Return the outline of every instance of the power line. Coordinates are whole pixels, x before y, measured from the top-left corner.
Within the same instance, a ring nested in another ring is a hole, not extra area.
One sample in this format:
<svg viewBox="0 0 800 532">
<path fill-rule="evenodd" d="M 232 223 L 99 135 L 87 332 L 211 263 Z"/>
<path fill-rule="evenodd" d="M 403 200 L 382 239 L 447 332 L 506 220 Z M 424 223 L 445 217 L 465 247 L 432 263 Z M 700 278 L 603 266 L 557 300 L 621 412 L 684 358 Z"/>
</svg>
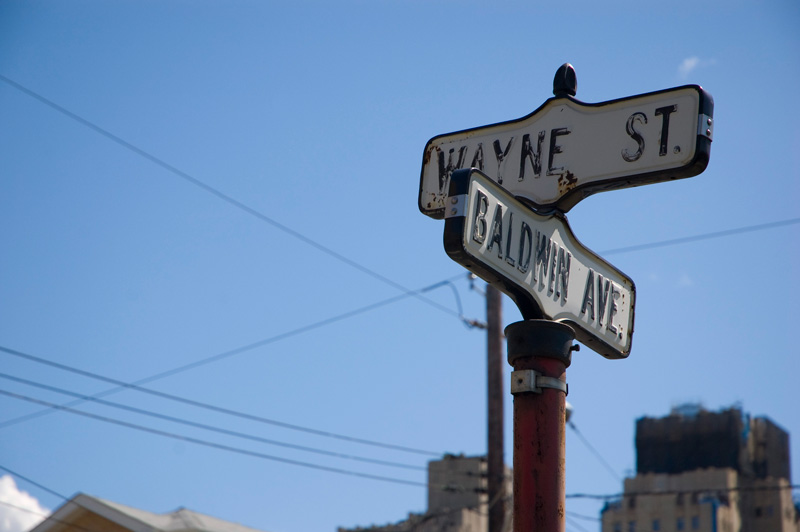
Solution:
<svg viewBox="0 0 800 532">
<path fill-rule="evenodd" d="M 622 480 L 616 472 L 603 457 L 591 444 L 583 435 L 578 429 L 572 421 L 567 422 L 567 424 L 575 433 L 579 438 L 592 453 L 602 464 L 606 469 L 617 481 L 621 482 Z"/>
<path fill-rule="evenodd" d="M 333 433 L 287 423 L 210 404 L 154 390 L 62 364 L 6 347 L 0 345 L 0 351 L 21 358 L 76 374 L 116 385 L 120 389 L 129 389 L 161 398 L 216 412 L 234 416 L 249 420 L 313 434 L 358 443 L 400 451 L 431 456 L 439 456 L 440 453 L 380 442 Z M 48 402 L 48 406 L 61 410 L 70 411 L 68 406 L 51 406 Z"/>
<path fill-rule="evenodd" d="M 64 495 L 25 476 L 0 464 L 0 469 L 19 479 L 20 479 L 40 489 L 65 501 L 80 506 L 76 503 L 71 501 Z M 86 528 L 59 520 L 52 517 L 52 514 L 46 514 L 18 506 L 1 500 L 0 504 L 15 508 L 19 510 L 38 515 L 51 520 L 70 527 L 87 532 L 99 532 L 94 530 Z"/>
<path fill-rule="evenodd" d="M 71 391 L 3 373 L 0 373 L 0 378 L 68 396 L 79 398 L 84 401 L 89 401 L 106 406 L 197 428 L 266 444 L 329 456 L 336 458 L 352 460 L 384 466 L 426 471 L 426 467 L 390 461 L 381 460 L 335 452 L 322 449 L 278 441 L 240 432 L 163 414 L 122 404 L 96 398 L 77 393 Z"/>
<path fill-rule="evenodd" d="M 55 518 L 50 514 L 45 513 L 16 505 L 5 501 L 0 500 L 0 504 L 14 509 L 41 517 L 45 520 L 51 521 L 60 524 L 61 526 L 86 532 L 103 532 L 103 531 L 91 529 Z M 75 505 L 72 501 L 68 501 Z"/>
<path fill-rule="evenodd" d="M 418 299 L 439 310 L 458 317 L 452 310 L 423 296 L 417 291 L 413 291 L 385 276 L 343 255 L 307 236 L 270 217 L 213 187 L 156 156 L 127 141 L 106 129 L 88 120 L 30 89 L 5 76 L 0 73 L 0 80 L 18 90 L 101 135 L 115 143 L 147 160 L 178 177 L 259 220 L 295 238 L 329 256 L 379 281 Z"/>
<path fill-rule="evenodd" d="M 128 428 L 177 440 L 257 458 L 323 471 L 373 480 L 418 487 L 428 487 L 426 483 L 366 473 L 316 464 L 277 456 L 218 443 L 140 425 L 63 406 L 58 404 L 0 389 L 0 394 L 17 399 L 41 405 L 104 422 L 121 426 Z"/>
<path fill-rule="evenodd" d="M 467 328 L 473 328 L 484 329 L 486 328 L 486 324 L 479 320 L 475 319 L 468 319 L 463 313 L 463 309 L 460 296 L 458 290 L 452 281 L 458 278 L 461 278 L 463 274 L 462 275 L 449 279 L 441 281 L 428 287 L 425 291 L 432 290 L 446 285 L 450 287 L 452 291 L 457 304 L 459 319 L 464 323 Z M 467 278 L 472 281 L 474 274 L 467 272 Z"/>
<path fill-rule="evenodd" d="M 118 385 L 116 387 L 91 396 L 97 398 L 112 394 L 127 389 L 135 389 L 139 385 L 151 382 L 257 348 L 331 324 L 357 315 L 365 313 L 398 301 L 410 296 L 407 294 L 402 294 L 376 303 L 279 334 L 266 339 L 243 346 L 187 364 L 129 383 L 124 383 L 120 381 L 101 379 Z M 317 435 L 383 447 L 388 445 L 361 439 L 337 434 L 292 424 L 261 418 L 260 421 L 283 427 L 289 429 L 307 432 Z M 0 429 L 50 413 L 52 410 L 48 409 L 9 420 L 0 424 Z M 48 363 L 45 359 L 0 346 L 0 350 L 16 356 L 20 356 L 39 363 Z M 439 457 L 440 453 L 390 445 L 388 448 Z M 427 292 L 463 276 L 459 275 L 418 290 L 418 292 Z M 74 406 L 83 402 L 83 399 L 66 404 L 66 406 Z M 59 369 L 70 371 L 66 365 L 58 365 Z"/>
<path fill-rule="evenodd" d="M 566 511 L 565 514 L 570 516 L 574 518 L 590 521 L 596 522 L 601 521 L 601 519 L 597 517 L 595 517 L 589 516 L 574 512 L 568 511 Z"/>
<path fill-rule="evenodd" d="M 648 243 L 611 249 L 599 252 L 602 255 L 606 255 L 630 252 L 681 244 L 735 235 L 750 232 L 766 230 L 800 223 L 800 217 L 778 221 L 736 228 L 727 230 L 712 232 L 691 236 L 672 239 Z"/>
<path fill-rule="evenodd" d="M 686 495 L 710 493 L 731 492 L 750 492 L 796 490 L 800 489 L 800 485 L 796 484 L 788 484 L 784 486 L 738 486 L 728 487 L 698 488 L 682 490 L 671 490 L 651 491 L 629 492 L 610 494 L 589 494 L 581 493 L 567 494 L 565 498 L 580 499 L 611 500 L 626 497 L 680 495 Z"/>
<path fill-rule="evenodd" d="M 412 295 L 433 306 L 454 315 L 452 311 L 421 296 L 421 291 L 412 292 L 398 283 L 346 257 L 231 197 L 136 146 L 29 89 L 0 74 L 0 79 L 20 91 L 32 97 L 111 140 L 121 146 L 132 151 L 142 157 L 237 208 L 261 220 L 328 255 L 405 293 L 404 297 Z M 800 223 L 800 218 L 781 221 L 674 239 L 606 250 L 603 254 L 615 254 L 680 244 L 762 230 Z M 207 359 L 159 375 L 160 378 L 213 361 Z M 246 350 L 252 349 L 264 344 L 252 344 L 239 349 Z M 238 352 L 235 350 L 230 352 L 221 354 L 218 358 L 224 358 Z M 465 320 L 459 311 L 457 318 Z M 155 379 L 151 378 L 147 382 Z"/>
<path fill-rule="evenodd" d="M 0 464 L 0 470 L 7 471 L 11 476 L 22 480 L 48 493 L 73 504 L 78 504 L 71 501 L 64 495 L 25 476 Z M 47 514 L 26 508 L 4 501 L 0 501 L 0 504 L 22 511 L 43 517 L 70 527 L 87 532 L 100 532 L 62 521 L 52 517 L 52 514 Z"/>
<path fill-rule="evenodd" d="M 451 310 L 422 296 L 419 291 L 415 292 L 379 273 L 347 257 L 264 214 L 254 209 L 144 150 L 34 91 L 1 74 L 0 79 L 17 90 L 31 97 L 121 146 L 131 151 L 173 174 L 235 207 L 351 267 L 424 302 L 442 311 L 463 319 Z M 785 220 L 667 240 L 606 250 L 600 253 L 605 255 L 622 253 L 716 238 L 749 232 L 762 230 L 800 223 L 800 217 Z"/>
<path fill-rule="evenodd" d="M 62 494 L 37 482 L 10 469 L 0 464 L 0 468 L 13 476 L 21 479 L 45 491 L 50 494 L 60 498 L 64 500 L 68 500 L 68 498 Z"/>
<path fill-rule="evenodd" d="M 564 517 L 567 524 L 568 524 L 573 528 L 577 529 L 580 532 L 588 532 L 588 530 L 583 527 L 583 526 L 579 524 L 567 513 Z"/>
<path fill-rule="evenodd" d="M 21 511 L 42 517 L 43 518 L 47 518 L 50 514 L 24 507 L 17 505 L 1 500 L 0 499 L 0 504 Z"/>
</svg>

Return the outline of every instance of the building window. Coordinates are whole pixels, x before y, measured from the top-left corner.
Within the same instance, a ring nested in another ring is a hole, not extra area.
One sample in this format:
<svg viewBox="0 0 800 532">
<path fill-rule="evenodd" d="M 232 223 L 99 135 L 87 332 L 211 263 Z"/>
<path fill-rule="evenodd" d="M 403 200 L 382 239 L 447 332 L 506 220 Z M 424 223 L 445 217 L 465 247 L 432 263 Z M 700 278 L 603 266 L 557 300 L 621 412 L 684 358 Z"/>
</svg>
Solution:
<svg viewBox="0 0 800 532">
<path fill-rule="evenodd" d="M 659 532 L 660 530 L 660 520 L 658 519 L 654 519 L 652 525 L 652 530 L 655 532 Z"/>
<path fill-rule="evenodd" d="M 636 522 L 634 521 L 629 521 L 628 524 L 628 532 L 636 532 Z"/>
<path fill-rule="evenodd" d="M 682 531 L 686 528 L 684 528 L 685 525 L 684 520 L 682 517 L 678 517 L 676 521 L 676 530 L 678 531 Z"/>
<path fill-rule="evenodd" d="M 620 522 L 615 522 L 613 525 L 613 532 L 622 532 L 622 523 Z"/>
<path fill-rule="evenodd" d="M 678 493 L 676 497 L 676 505 L 680 506 L 684 505 L 684 495 L 681 491 L 681 493 Z"/>
<path fill-rule="evenodd" d="M 762 508 L 760 507 L 756 507 L 755 510 L 755 517 L 761 517 L 762 515 Z"/>
<path fill-rule="evenodd" d="M 699 520 L 699 516 L 693 516 L 691 519 L 691 525 L 693 530 L 698 530 L 700 526 Z"/>
<path fill-rule="evenodd" d="M 630 496 L 628 500 L 628 505 L 629 509 L 632 509 L 636 507 L 636 497 L 634 496 Z"/>
</svg>

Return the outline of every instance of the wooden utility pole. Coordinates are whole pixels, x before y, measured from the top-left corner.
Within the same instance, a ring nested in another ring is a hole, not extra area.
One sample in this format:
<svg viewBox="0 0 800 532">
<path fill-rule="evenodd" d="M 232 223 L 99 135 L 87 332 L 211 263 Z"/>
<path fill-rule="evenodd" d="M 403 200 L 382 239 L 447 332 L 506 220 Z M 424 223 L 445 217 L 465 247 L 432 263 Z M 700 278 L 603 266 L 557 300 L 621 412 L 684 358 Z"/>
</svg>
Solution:
<svg viewBox="0 0 800 532">
<path fill-rule="evenodd" d="M 504 450 L 503 379 L 503 352 L 502 293 L 491 285 L 487 285 L 486 292 L 487 324 L 488 386 L 488 449 L 487 456 L 488 532 L 501 532 L 504 525 L 506 509 Z"/>
</svg>

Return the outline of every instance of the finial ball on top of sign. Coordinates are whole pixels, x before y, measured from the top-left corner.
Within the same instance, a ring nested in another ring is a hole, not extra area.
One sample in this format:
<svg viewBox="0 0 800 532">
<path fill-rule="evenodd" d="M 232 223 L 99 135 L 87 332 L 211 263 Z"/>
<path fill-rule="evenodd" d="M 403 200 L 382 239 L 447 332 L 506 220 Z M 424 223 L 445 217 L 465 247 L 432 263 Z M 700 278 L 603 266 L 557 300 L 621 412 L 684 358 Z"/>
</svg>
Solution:
<svg viewBox="0 0 800 532">
<path fill-rule="evenodd" d="M 577 79 L 574 67 L 569 63 L 564 63 L 556 72 L 553 83 L 553 94 L 557 97 L 575 96 L 577 91 Z"/>
</svg>

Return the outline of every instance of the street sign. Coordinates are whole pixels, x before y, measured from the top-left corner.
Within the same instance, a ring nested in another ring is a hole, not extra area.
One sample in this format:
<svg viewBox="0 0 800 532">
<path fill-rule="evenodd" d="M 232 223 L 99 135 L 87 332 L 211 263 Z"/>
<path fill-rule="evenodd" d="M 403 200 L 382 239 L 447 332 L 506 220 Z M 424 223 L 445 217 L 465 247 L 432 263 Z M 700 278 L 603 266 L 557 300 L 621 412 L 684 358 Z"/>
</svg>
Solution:
<svg viewBox="0 0 800 532">
<path fill-rule="evenodd" d="M 600 191 L 629 187 L 694 176 L 702 172 L 708 164 L 713 133 L 713 98 L 696 84 L 594 104 L 583 103 L 564 93 L 549 99 L 534 112 L 520 119 L 438 136 L 428 141 L 424 151 L 418 205 L 423 213 L 434 218 L 443 218 L 451 174 L 458 169 L 476 167 L 515 196 L 531 203 L 540 213 L 558 210 L 565 213 L 583 198 Z"/>
<path fill-rule="evenodd" d="M 635 289 L 633 281 L 593 252 L 583 246 L 573 235 L 563 214 L 539 215 L 499 186 L 490 178 L 476 169 L 454 171 L 450 177 L 445 216 L 444 247 L 450 257 L 512 298 L 526 319 L 547 319 L 565 322 L 573 327 L 580 342 L 607 358 L 625 358 L 630 354 L 634 317 Z"/>
</svg>

